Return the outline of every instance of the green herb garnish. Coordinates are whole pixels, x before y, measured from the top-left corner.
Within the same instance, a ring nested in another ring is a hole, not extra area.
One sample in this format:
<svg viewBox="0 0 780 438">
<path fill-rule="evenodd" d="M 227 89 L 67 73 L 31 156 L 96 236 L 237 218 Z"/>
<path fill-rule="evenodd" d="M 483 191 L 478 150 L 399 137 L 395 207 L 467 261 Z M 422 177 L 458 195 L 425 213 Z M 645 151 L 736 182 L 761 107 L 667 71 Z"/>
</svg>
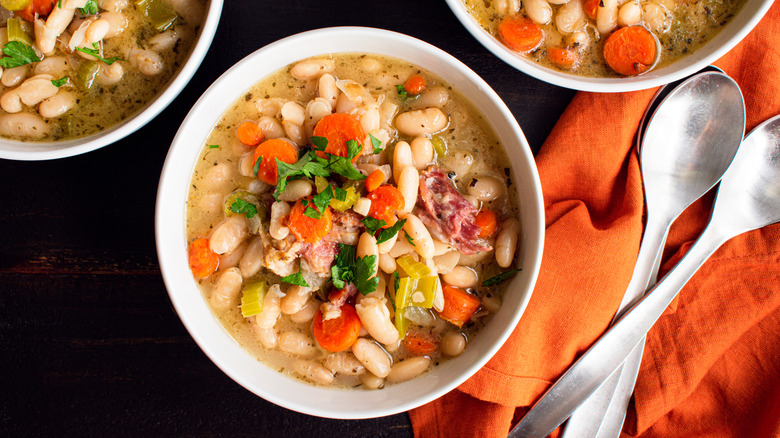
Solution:
<svg viewBox="0 0 780 438">
<path fill-rule="evenodd" d="M 406 219 L 401 219 L 403 220 L 398 221 L 392 226 L 387 228 L 381 229 L 379 234 L 377 238 L 377 244 L 379 244 L 389 240 L 395 236 L 401 229 L 407 221 Z M 410 243 L 414 244 L 410 240 Z"/>
<path fill-rule="evenodd" d="M 259 170 L 260 165 L 264 157 L 260 156 L 255 163 L 253 167 L 253 174 L 254 178 L 258 178 L 257 177 Z"/>
<path fill-rule="evenodd" d="M 257 207 L 253 204 L 242 199 L 238 198 L 231 204 L 230 208 L 232 212 L 240 214 L 246 214 L 246 218 L 253 218 L 257 213 Z"/>
<path fill-rule="evenodd" d="M 56 87 L 60 87 L 67 83 L 68 79 L 68 77 L 67 76 L 59 79 L 53 80 L 51 80 L 51 83 Z"/>
<path fill-rule="evenodd" d="M 386 221 L 382 220 L 378 220 L 370 216 L 366 216 L 361 222 L 365 225 L 366 231 L 373 235 L 383 226 L 387 225 Z"/>
<path fill-rule="evenodd" d="M 384 149 L 380 148 L 382 142 L 371 134 L 369 134 L 370 139 L 372 143 L 373 149 L 373 153 L 376 154 L 380 153 L 380 152 Z"/>
<path fill-rule="evenodd" d="M 318 158 L 315 153 L 310 151 L 302 156 L 296 163 L 291 165 L 276 158 L 278 173 L 278 183 L 273 195 L 277 201 L 279 195 L 286 188 L 287 182 L 291 179 L 296 179 L 304 176 L 310 178 L 315 176 L 328 177 L 330 173 L 323 162 L 324 160 Z"/>
<path fill-rule="evenodd" d="M 502 273 L 483 281 L 482 286 L 491 286 L 502 282 L 508 279 L 521 270 L 522 269 L 513 269 Z"/>
<path fill-rule="evenodd" d="M 356 257 L 356 247 L 354 246 L 339 244 L 339 253 L 335 256 L 334 264 L 331 268 L 333 286 L 339 289 L 345 288 L 348 283 L 353 283 L 361 294 L 366 295 L 376 290 L 378 283 L 378 278 L 371 277 L 375 269 L 377 257 L 373 255 L 364 257 Z"/>
<path fill-rule="evenodd" d="M 320 151 L 324 152 L 327 146 L 328 142 L 327 138 L 319 136 L 311 136 L 310 139 L 315 148 L 316 151 Z"/>
<path fill-rule="evenodd" d="M 303 287 L 310 287 L 303 277 L 300 271 L 298 272 L 281 278 L 280 281 L 291 284 Z"/>
<path fill-rule="evenodd" d="M 207 146 L 211 149 L 216 149 L 220 148 L 220 146 L 216 144 L 212 144 Z M 256 175 L 255 176 L 256 178 Z"/>
<path fill-rule="evenodd" d="M 91 49 L 87 48 L 77 47 L 76 50 L 90 55 L 105 63 L 105 64 L 110 65 L 117 61 L 125 61 L 121 58 L 117 57 L 108 58 L 104 58 L 99 55 L 99 49 Z"/>
<path fill-rule="evenodd" d="M 395 86 L 398 95 L 402 102 L 408 99 L 408 94 L 404 88 L 403 85 L 397 85 Z"/>
<path fill-rule="evenodd" d="M 410 244 L 414 247 L 416 247 L 416 246 L 410 236 L 406 233 L 404 233 L 404 235 L 406 239 L 409 243 Z"/>
<path fill-rule="evenodd" d="M 78 8 L 78 9 L 82 15 L 94 15 L 98 13 L 98 6 L 95 1 L 91 0 L 87 2 L 83 8 Z"/>
<path fill-rule="evenodd" d="M 9 68 L 13 68 L 41 61 L 41 60 L 30 45 L 24 43 L 19 41 L 10 41 L 3 46 L 2 51 L 6 56 L 0 59 L 0 66 L 7 69 Z"/>
<path fill-rule="evenodd" d="M 360 293 L 364 295 L 375 291 L 379 282 L 378 278 L 372 276 L 375 271 L 377 260 L 376 254 L 363 257 L 358 257 L 356 261 L 356 267 L 354 283 Z"/>
</svg>

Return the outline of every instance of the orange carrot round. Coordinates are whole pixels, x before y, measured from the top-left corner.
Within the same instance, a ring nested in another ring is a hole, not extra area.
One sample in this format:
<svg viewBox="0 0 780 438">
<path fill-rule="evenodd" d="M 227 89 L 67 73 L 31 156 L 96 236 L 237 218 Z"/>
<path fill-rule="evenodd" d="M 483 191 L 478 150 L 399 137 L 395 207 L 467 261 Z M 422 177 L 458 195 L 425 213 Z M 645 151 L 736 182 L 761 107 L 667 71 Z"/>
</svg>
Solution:
<svg viewBox="0 0 780 438">
<path fill-rule="evenodd" d="M 279 139 L 271 139 L 263 142 L 258 145 L 254 151 L 253 161 L 254 165 L 261 156 L 262 160 L 258 168 L 257 178 L 271 185 L 276 185 L 278 181 L 278 169 L 276 161 L 277 157 L 281 161 L 290 164 L 297 162 L 298 158 L 297 152 L 293 146 L 285 140 Z"/>
<path fill-rule="evenodd" d="M 442 310 L 438 312 L 441 317 L 458 327 L 462 327 L 480 307 L 481 303 L 479 298 L 459 288 L 447 285 L 443 285 L 442 289 L 444 300 L 444 305 Z"/>
<path fill-rule="evenodd" d="M 384 181 L 384 174 L 380 169 L 375 169 L 367 178 L 365 181 L 365 186 L 367 191 L 371 192 L 377 189 Z"/>
<path fill-rule="evenodd" d="M 415 331 L 408 331 L 404 340 L 404 345 L 407 351 L 416 356 L 430 355 L 436 352 L 438 348 L 438 341 L 431 335 L 423 332 Z"/>
<path fill-rule="evenodd" d="M 411 75 L 404 84 L 404 89 L 408 94 L 412 95 L 416 95 L 420 93 L 425 89 L 426 85 L 426 81 L 422 76 L 418 75 Z"/>
<path fill-rule="evenodd" d="M 484 238 L 490 237 L 496 232 L 497 226 L 497 218 L 496 213 L 491 210 L 487 209 L 483 210 L 476 214 L 475 219 L 475 223 L 480 229 L 479 237 Z"/>
<path fill-rule="evenodd" d="M 289 214 L 288 221 L 288 227 L 295 237 L 300 241 L 311 243 L 319 242 L 331 229 L 333 220 L 330 207 L 326 207 L 319 219 L 313 218 L 305 214 L 307 208 L 311 207 L 313 209 L 319 211 L 317 207 L 311 202 L 311 197 L 306 198 L 308 205 L 304 206 L 302 200 L 298 200 L 292 208 Z"/>
<path fill-rule="evenodd" d="M 395 223 L 395 212 L 404 206 L 404 198 L 400 191 L 395 187 L 391 185 L 383 185 L 368 193 L 367 198 L 371 200 L 371 203 L 368 215 L 378 220 L 384 220 L 389 227 Z"/>
<path fill-rule="evenodd" d="M 45 20 L 53 9 L 54 4 L 56 4 L 56 0 L 33 0 L 31 4 L 26 7 L 25 9 L 14 11 L 14 14 L 30 22 L 34 22 L 36 12 L 40 18 Z"/>
<path fill-rule="evenodd" d="M 524 17 L 506 17 L 499 25 L 499 34 L 506 45 L 513 50 L 522 53 L 528 52 L 538 47 L 543 38 L 543 31 L 540 26 L 535 23 L 531 20 Z"/>
<path fill-rule="evenodd" d="M 556 47 L 549 47 L 547 50 L 547 54 L 548 58 L 551 62 L 559 67 L 567 69 L 575 67 L 579 60 L 578 54 L 575 50 Z"/>
<path fill-rule="evenodd" d="M 199 238 L 192 241 L 188 250 L 188 259 L 190 268 L 194 275 L 199 278 L 204 279 L 216 271 L 219 265 L 219 256 L 210 249 L 209 240 L 206 238 Z"/>
<path fill-rule="evenodd" d="M 597 18 L 598 9 L 599 5 L 602 0 L 586 0 L 583 6 L 584 10 L 588 17 L 594 20 Z"/>
<path fill-rule="evenodd" d="M 313 136 L 321 137 L 325 137 L 328 141 L 325 151 L 317 151 L 318 156 L 325 158 L 327 153 L 338 156 L 348 157 L 347 142 L 350 140 L 355 140 L 359 146 L 359 150 L 362 151 L 364 141 L 366 136 L 358 119 L 349 114 L 343 113 L 334 113 L 324 117 L 318 122 L 313 131 Z M 360 154 L 359 152 L 351 161 L 354 163 Z"/>
<path fill-rule="evenodd" d="M 243 122 L 237 129 L 237 136 L 240 142 L 248 146 L 257 146 L 263 139 L 263 134 L 262 130 L 256 123 L 250 122 Z"/>
<path fill-rule="evenodd" d="M 608 66 L 621 75 L 636 75 L 649 70 L 655 61 L 657 54 L 656 41 L 650 31 L 641 26 L 629 26 L 617 30 L 608 37 L 603 47 L 603 54 Z"/>
<path fill-rule="evenodd" d="M 361 329 L 362 325 L 354 307 L 349 304 L 344 304 L 340 309 L 340 316 L 327 320 L 323 319 L 321 311 L 317 311 L 312 324 L 312 331 L 316 340 L 323 349 L 332 352 L 337 352 L 344 351 L 351 347 L 357 339 Z"/>
</svg>

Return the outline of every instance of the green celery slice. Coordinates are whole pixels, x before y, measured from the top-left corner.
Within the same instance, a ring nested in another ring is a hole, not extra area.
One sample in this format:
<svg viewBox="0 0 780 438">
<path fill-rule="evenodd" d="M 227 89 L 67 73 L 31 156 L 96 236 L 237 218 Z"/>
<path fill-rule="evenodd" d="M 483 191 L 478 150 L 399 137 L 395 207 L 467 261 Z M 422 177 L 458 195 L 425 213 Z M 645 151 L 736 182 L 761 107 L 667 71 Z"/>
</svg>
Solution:
<svg viewBox="0 0 780 438">
<path fill-rule="evenodd" d="M 443 139 L 439 136 L 432 136 L 431 141 L 438 157 L 440 158 L 445 156 L 447 151 L 447 146 Z"/>
<path fill-rule="evenodd" d="M 405 255 L 396 260 L 397 264 L 401 266 L 404 271 L 410 277 L 417 279 L 430 276 L 432 272 L 428 266 L 423 263 L 415 261 L 411 256 Z"/>
<path fill-rule="evenodd" d="M 318 194 L 324 191 L 330 184 L 324 177 L 319 176 L 315 176 L 315 186 Z"/>
<path fill-rule="evenodd" d="M 395 301 L 396 310 L 395 315 L 395 324 L 401 339 L 404 339 L 408 328 L 409 322 L 403 314 L 402 309 L 408 306 L 413 285 L 413 279 L 408 277 L 400 278 L 399 287 L 396 292 Z"/>
<path fill-rule="evenodd" d="M 343 212 L 352 207 L 359 198 L 360 196 L 357 192 L 354 187 L 347 187 L 345 190 L 347 194 L 345 201 L 341 201 L 333 197 L 330 202 L 330 207 L 340 212 Z"/>
<path fill-rule="evenodd" d="M 28 33 L 23 30 L 21 26 L 20 19 L 14 18 L 9 18 L 7 21 L 7 31 L 8 41 L 17 41 L 22 42 L 30 46 L 32 46 L 34 42 L 32 38 Z"/>
<path fill-rule="evenodd" d="M 433 305 L 434 299 L 439 283 L 439 279 L 438 275 L 432 275 L 414 280 L 414 283 L 410 297 L 410 301 L 409 305 L 431 309 Z"/>
<path fill-rule="evenodd" d="M 174 22 L 178 17 L 175 11 L 165 2 L 161 0 L 138 0 L 136 3 L 137 8 L 145 15 L 150 22 L 159 32 L 163 32 L 173 25 Z"/>
<path fill-rule="evenodd" d="M 75 73 L 75 77 L 72 77 L 73 81 L 80 89 L 85 91 L 91 89 L 93 85 L 100 67 L 97 61 L 93 61 L 84 60 L 80 64 Z"/>
<path fill-rule="evenodd" d="M 242 314 L 245 318 L 256 315 L 262 312 L 263 307 L 263 303 L 268 287 L 266 281 L 259 281 L 257 282 L 249 283 L 244 288 L 241 300 L 241 308 Z"/>
<path fill-rule="evenodd" d="M 16 11 L 21 10 L 27 8 L 31 3 L 32 5 L 32 0 L 0 0 L 0 5 L 6 9 L 10 11 Z"/>
</svg>

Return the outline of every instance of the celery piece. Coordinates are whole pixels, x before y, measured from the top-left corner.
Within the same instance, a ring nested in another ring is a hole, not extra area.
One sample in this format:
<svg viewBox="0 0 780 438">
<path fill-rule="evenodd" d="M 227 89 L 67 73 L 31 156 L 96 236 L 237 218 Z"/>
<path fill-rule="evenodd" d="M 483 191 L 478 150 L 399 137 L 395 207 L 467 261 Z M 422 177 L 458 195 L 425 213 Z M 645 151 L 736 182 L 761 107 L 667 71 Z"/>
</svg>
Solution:
<svg viewBox="0 0 780 438">
<path fill-rule="evenodd" d="M 395 324 L 401 339 L 405 338 L 406 333 L 408 328 L 409 322 L 404 315 L 403 309 L 409 305 L 414 280 L 408 277 L 400 278 L 399 286 L 395 296 L 395 305 L 397 310 L 395 314 Z"/>
<path fill-rule="evenodd" d="M 410 297 L 409 305 L 430 309 L 433 305 L 434 299 L 439 283 L 439 279 L 438 275 L 431 275 L 414 280 L 414 283 Z"/>
<path fill-rule="evenodd" d="M 26 8 L 32 4 L 32 0 L 0 0 L 0 5 L 4 8 L 10 11 L 16 11 L 21 10 Z"/>
<path fill-rule="evenodd" d="M 248 283 L 244 288 L 241 300 L 241 308 L 242 314 L 245 318 L 259 314 L 263 308 L 263 303 L 268 287 L 265 281 L 257 281 L 259 282 Z"/>
<path fill-rule="evenodd" d="M 417 279 L 424 277 L 431 276 L 432 272 L 428 266 L 423 263 L 415 261 L 410 255 L 406 255 L 401 257 L 396 260 L 397 264 L 401 266 L 401 267 L 408 276 L 412 278 Z"/>
<path fill-rule="evenodd" d="M 264 207 L 259 201 L 257 196 L 248 191 L 239 189 L 234 191 L 226 197 L 223 207 L 223 211 L 226 216 L 229 217 L 237 213 L 232 207 L 237 200 L 242 200 L 253 205 L 256 209 L 256 213 L 260 220 L 265 220 L 266 216 L 266 212 Z M 251 214 L 247 214 L 247 219 L 252 219 L 248 216 L 254 216 Z"/>
<path fill-rule="evenodd" d="M 95 61 L 88 61 L 86 60 L 81 62 L 75 73 L 75 77 L 70 77 L 81 90 L 86 91 L 91 89 L 93 85 L 99 69 L 99 64 Z"/>
<path fill-rule="evenodd" d="M 403 309 L 404 317 L 408 320 L 416 325 L 424 327 L 430 327 L 436 325 L 436 319 L 431 310 L 422 307 L 414 306 L 409 306 Z"/>
<path fill-rule="evenodd" d="M 22 42 L 30 46 L 32 46 L 34 42 L 31 36 L 26 32 L 23 29 L 20 22 L 20 19 L 14 18 L 9 18 L 7 21 L 7 31 L 8 41 L 17 41 Z"/>
<path fill-rule="evenodd" d="M 167 2 L 160 0 L 137 0 L 136 5 L 139 11 L 143 13 L 154 27 L 161 33 L 171 27 L 178 16 L 174 10 L 169 6 Z"/>
<path fill-rule="evenodd" d="M 447 146 L 443 139 L 439 136 L 432 136 L 431 141 L 438 157 L 445 157 L 447 150 Z"/>
<path fill-rule="evenodd" d="M 330 184 L 324 177 L 319 176 L 315 176 L 315 186 L 318 194 L 324 191 Z"/>
<path fill-rule="evenodd" d="M 333 197 L 330 201 L 330 207 L 340 212 L 343 212 L 352 207 L 359 198 L 360 197 L 354 187 L 348 187 L 344 190 L 348 193 L 347 194 L 345 201 L 341 201 Z"/>
</svg>

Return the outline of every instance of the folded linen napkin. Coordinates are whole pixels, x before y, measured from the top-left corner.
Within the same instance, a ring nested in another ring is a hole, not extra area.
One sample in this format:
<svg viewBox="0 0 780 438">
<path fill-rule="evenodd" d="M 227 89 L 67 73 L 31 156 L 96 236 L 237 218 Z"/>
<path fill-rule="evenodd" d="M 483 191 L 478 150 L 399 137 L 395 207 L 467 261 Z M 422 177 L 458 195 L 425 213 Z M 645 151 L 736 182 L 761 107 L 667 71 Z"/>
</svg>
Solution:
<svg viewBox="0 0 780 438">
<path fill-rule="evenodd" d="M 550 385 L 606 330 L 620 302 L 632 274 L 642 232 L 643 194 L 638 161 L 632 147 L 636 128 L 655 90 L 615 94 L 577 93 L 536 157 L 544 194 L 547 226 L 544 255 L 538 282 L 524 316 L 506 344 L 486 366 L 456 390 L 435 401 L 409 412 L 416 437 L 503 437 Z M 648 334 L 642 365 L 622 436 L 661 437 L 747 437 L 780 436 L 780 225 L 774 225 L 736 237 L 722 246 L 696 274 Z M 751 34 L 716 64 L 739 83 L 745 98 L 747 114 L 746 132 L 780 111 L 780 3 L 775 3 Z M 712 202 L 711 193 L 688 209 L 673 226 L 668 239 L 661 274 L 669 270 L 687 250 L 706 224 Z"/>
</svg>

